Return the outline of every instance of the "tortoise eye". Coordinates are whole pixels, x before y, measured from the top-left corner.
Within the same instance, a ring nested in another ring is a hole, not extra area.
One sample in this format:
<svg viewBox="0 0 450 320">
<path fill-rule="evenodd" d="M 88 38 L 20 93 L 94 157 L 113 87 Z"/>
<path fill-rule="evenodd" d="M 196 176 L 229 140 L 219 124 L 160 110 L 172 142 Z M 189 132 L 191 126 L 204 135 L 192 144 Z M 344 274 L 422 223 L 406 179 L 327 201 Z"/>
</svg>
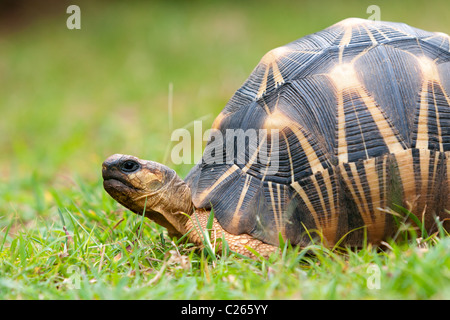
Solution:
<svg viewBox="0 0 450 320">
<path fill-rule="evenodd" d="M 131 160 L 126 160 L 128 161 L 123 162 L 120 166 L 121 171 L 125 173 L 131 173 L 136 171 L 140 169 L 140 164 L 135 161 Z"/>
</svg>

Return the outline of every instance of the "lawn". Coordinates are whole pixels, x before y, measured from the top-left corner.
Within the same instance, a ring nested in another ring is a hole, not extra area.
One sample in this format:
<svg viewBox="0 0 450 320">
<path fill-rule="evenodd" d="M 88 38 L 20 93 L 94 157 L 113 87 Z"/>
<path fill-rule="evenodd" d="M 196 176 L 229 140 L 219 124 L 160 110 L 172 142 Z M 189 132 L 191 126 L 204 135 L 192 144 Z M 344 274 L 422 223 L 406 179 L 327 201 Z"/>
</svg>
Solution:
<svg viewBox="0 0 450 320">
<path fill-rule="evenodd" d="M 369 245 L 361 250 L 329 250 L 317 244 L 306 249 L 283 248 L 283 254 L 267 260 L 248 260 L 234 255 L 216 256 L 184 242 L 174 243 L 162 228 L 124 209 L 103 191 L 100 165 L 110 154 L 123 153 L 161 162 L 174 168 L 183 177 L 193 165 L 175 165 L 170 161 L 171 133 L 174 128 L 186 127 L 191 130 L 193 121 L 201 120 L 206 131 L 234 92 L 243 83 L 265 52 L 303 36 L 320 30 L 348 17 L 367 18 L 366 8 L 373 3 L 366 1 L 286 1 L 234 1 L 156 2 L 134 1 L 78 1 L 81 11 L 81 30 L 67 30 L 65 6 L 44 16 L 37 4 L 33 14 L 11 26 L 0 24 L 0 214 L 0 299 L 450 299 L 450 239 L 442 234 L 428 236 L 414 235 L 408 240 L 402 240 L 406 230 L 396 240 L 376 249 Z M 426 30 L 450 33 L 449 1 L 410 1 L 407 5 L 385 1 L 378 2 L 383 20 L 404 22 Z M 173 112 L 169 115 L 169 103 Z"/>
</svg>

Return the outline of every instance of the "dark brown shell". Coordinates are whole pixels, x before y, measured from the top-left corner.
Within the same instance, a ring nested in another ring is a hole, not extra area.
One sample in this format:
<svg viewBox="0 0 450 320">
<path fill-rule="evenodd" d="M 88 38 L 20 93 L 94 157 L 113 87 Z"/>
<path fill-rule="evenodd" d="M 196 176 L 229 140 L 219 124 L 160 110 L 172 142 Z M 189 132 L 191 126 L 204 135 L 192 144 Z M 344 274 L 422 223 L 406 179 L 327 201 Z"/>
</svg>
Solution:
<svg viewBox="0 0 450 320">
<path fill-rule="evenodd" d="M 235 234 L 246 233 L 268 243 L 277 244 L 280 235 L 295 244 L 309 243 L 309 236 L 318 231 L 328 244 L 334 244 L 346 234 L 345 243 L 358 245 L 362 240 L 366 226 L 368 241 L 377 242 L 389 236 L 395 227 L 391 216 L 382 210 L 398 205 L 409 208 L 422 219 L 421 214 L 426 211 L 426 224 L 433 224 L 433 214 L 443 216 L 450 207 L 449 185 L 450 181 L 450 38 L 447 34 L 426 32 L 401 23 L 377 22 L 352 18 L 340 22 L 322 31 L 305 37 L 267 53 L 244 84 L 234 95 L 214 122 L 213 127 L 225 136 L 228 129 L 280 130 L 276 142 L 272 134 L 252 146 L 245 146 L 245 159 L 240 164 L 235 154 L 231 161 L 226 161 L 226 138 L 220 155 L 224 163 L 209 163 L 210 149 L 206 148 L 202 162 L 193 169 L 187 179 L 192 188 L 194 205 L 199 208 L 213 208 L 216 217 L 224 229 Z M 278 171 L 267 174 L 271 162 L 259 162 L 255 152 L 264 145 L 268 149 L 268 158 L 275 157 L 270 148 L 277 144 Z"/>
</svg>

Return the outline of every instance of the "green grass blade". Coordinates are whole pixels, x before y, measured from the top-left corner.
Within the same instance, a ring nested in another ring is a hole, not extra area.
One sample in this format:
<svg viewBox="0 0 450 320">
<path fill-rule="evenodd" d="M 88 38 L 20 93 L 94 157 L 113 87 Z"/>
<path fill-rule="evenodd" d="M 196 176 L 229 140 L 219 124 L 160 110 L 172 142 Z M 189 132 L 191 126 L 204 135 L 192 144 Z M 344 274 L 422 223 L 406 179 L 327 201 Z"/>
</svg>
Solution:
<svg viewBox="0 0 450 320">
<path fill-rule="evenodd" d="M 4 245 L 8 236 L 10 230 L 13 224 L 14 220 L 15 219 L 11 219 L 10 223 L 8 225 L 3 237 L 2 242 L 0 249 L 0 252 L 2 252 L 4 247 Z"/>
</svg>

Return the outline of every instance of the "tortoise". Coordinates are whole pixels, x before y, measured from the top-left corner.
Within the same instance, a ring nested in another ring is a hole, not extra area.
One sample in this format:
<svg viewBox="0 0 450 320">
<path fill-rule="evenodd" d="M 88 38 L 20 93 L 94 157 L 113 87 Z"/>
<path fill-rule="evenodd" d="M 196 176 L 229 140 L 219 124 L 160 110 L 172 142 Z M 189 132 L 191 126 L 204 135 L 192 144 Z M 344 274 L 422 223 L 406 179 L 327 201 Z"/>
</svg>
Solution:
<svg viewBox="0 0 450 320">
<path fill-rule="evenodd" d="M 202 160 L 193 167 L 184 180 L 173 170 L 159 163 L 139 159 L 133 156 L 117 154 L 110 157 L 103 163 L 104 188 L 117 201 L 137 214 L 142 214 L 168 229 L 169 236 L 181 236 L 191 230 L 188 237 L 195 243 L 201 244 L 201 233 L 196 224 L 205 229 L 211 209 L 214 215 L 213 230 L 217 238 L 225 237 L 231 250 L 254 258 L 256 252 L 265 257 L 276 251 L 282 239 L 294 245 L 305 246 L 318 239 L 326 246 L 342 245 L 359 247 L 366 241 L 377 245 L 393 236 L 398 228 L 394 215 L 386 213 L 397 207 L 406 208 L 421 221 L 427 230 L 433 230 L 440 218 L 448 231 L 450 200 L 450 37 L 443 33 L 425 31 L 400 23 L 349 18 L 320 31 L 270 51 L 264 56 L 246 81 L 235 93 L 214 121 Z"/>
</svg>

